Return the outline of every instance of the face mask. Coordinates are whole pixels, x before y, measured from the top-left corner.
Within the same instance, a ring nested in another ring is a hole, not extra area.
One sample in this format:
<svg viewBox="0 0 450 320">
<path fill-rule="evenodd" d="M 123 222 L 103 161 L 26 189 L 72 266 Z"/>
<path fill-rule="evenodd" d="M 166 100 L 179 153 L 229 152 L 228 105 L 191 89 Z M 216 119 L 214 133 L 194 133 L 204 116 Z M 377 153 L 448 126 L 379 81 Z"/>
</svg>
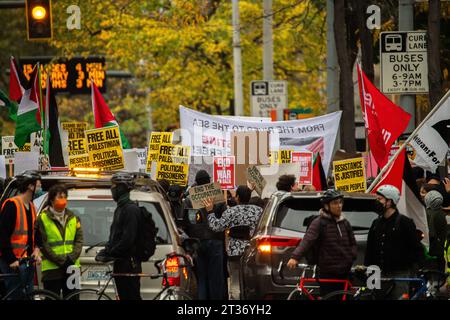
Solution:
<svg viewBox="0 0 450 320">
<path fill-rule="evenodd" d="M 67 199 L 65 198 L 55 199 L 53 206 L 56 211 L 61 212 L 66 208 L 67 204 Z"/>
<path fill-rule="evenodd" d="M 385 206 L 379 201 L 377 200 L 376 199 L 374 207 L 374 211 L 379 214 L 383 214 L 385 210 Z"/>
<path fill-rule="evenodd" d="M 33 200 L 40 197 L 41 196 L 45 193 L 42 189 L 41 187 L 35 187 L 35 189 L 33 193 Z"/>
</svg>

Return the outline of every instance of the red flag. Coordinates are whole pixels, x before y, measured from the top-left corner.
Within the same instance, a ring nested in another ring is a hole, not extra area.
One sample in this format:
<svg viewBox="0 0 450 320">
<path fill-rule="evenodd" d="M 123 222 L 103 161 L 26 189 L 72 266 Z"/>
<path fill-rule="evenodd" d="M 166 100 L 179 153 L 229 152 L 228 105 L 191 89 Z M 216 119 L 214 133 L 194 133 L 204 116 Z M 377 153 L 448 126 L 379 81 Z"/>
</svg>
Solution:
<svg viewBox="0 0 450 320">
<path fill-rule="evenodd" d="M 404 171 L 405 155 L 406 153 L 404 148 L 403 150 L 397 157 L 386 172 L 383 175 L 383 176 L 376 186 L 373 188 L 371 192 L 374 193 L 377 191 L 380 186 L 388 184 L 397 187 L 401 192 L 402 188 L 403 176 Z"/>
<path fill-rule="evenodd" d="M 392 145 L 405 130 L 410 120 L 411 115 L 392 102 L 377 89 L 364 74 L 359 65 L 357 65 L 359 87 L 360 91 L 361 106 L 364 117 L 365 125 L 367 129 L 368 139 L 370 148 L 377 163 L 380 168 L 384 167 L 388 161 L 389 153 Z"/>
<path fill-rule="evenodd" d="M 23 84 L 22 86 L 22 81 L 23 81 L 20 73 L 19 73 L 17 65 L 15 60 L 14 57 L 11 57 L 10 62 L 10 75 L 9 94 L 10 100 L 17 101 L 15 102 L 20 102 L 21 99 L 25 90 Z"/>
<path fill-rule="evenodd" d="M 100 128 L 105 127 L 107 123 L 116 122 L 114 115 L 113 115 L 94 82 L 91 82 L 92 90 L 92 102 L 95 124 L 95 128 Z"/>
</svg>

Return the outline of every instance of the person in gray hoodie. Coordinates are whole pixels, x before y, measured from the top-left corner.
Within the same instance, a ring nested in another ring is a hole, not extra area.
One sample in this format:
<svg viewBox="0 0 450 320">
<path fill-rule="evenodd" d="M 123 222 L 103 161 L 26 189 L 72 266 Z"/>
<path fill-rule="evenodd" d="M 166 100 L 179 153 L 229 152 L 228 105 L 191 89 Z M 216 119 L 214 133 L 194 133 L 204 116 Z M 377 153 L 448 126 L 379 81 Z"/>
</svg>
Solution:
<svg viewBox="0 0 450 320">
<path fill-rule="evenodd" d="M 440 192 L 433 190 L 426 194 L 424 199 L 426 207 L 427 220 L 428 224 L 430 245 L 429 250 L 429 255 L 436 257 L 436 259 L 427 263 L 426 267 L 430 269 L 435 269 L 444 272 L 445 268 L 444 249 L 445 239 L 446 241 L 447 225 L 446 216 L 442 209 L 443 197 Z"/>
</svg>

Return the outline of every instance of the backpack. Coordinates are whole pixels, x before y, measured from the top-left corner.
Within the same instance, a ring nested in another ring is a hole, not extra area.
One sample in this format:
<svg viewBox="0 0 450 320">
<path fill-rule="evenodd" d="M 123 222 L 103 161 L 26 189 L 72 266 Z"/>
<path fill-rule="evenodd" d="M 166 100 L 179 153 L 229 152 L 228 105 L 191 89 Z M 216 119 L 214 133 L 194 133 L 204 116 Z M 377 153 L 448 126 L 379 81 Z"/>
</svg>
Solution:
<svg viewBox="0 0 450 320">
<path fill-rule="evenodd" d="M 321 242 L 324 238 L 326 226 L 328 223 L 326 219 L 322 219 L 319 215 L 312 215 L 304 219 L 304 226 L 307 226 L 306 233 L 310 226 L 315 219 L 319 218 L 320 220 L 319 235 L 318 239 L 315 243 L 305 254 L 305 258 L 309 266 L 310 265 L 317 265 L 319 261 L 319 258 Z M 345 219 L 344 222 L 349 240 L 350 244 L 352 241 L 351 234 L 347 231 L 352 230 L 350 223 Z"/>
<path fill-rule="evenodd" d="M 136 256 L 140 261 L 144 262 L 149 261 L 150 257 L 154 255 L 156 248 L 156 238 L 158 230 L 150 212 L 144 206 L 140 206 L 137 204 L 141 214 L 140 229 L 136 246 Z"/>
</svg>

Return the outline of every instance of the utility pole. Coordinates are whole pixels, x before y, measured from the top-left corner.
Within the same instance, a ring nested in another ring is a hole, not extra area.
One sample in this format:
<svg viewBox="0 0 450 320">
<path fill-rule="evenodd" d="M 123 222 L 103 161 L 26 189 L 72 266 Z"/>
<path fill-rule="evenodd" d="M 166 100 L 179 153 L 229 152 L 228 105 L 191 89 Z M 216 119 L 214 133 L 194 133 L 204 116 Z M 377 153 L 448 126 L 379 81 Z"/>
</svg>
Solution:
<svg viewBox="0 0 450 320">
<path fill-rule="evenodd" d="M 272 0 L 264 0 L 264 9 L 263 13 L 264 17 L 263 22 L 263 72 L 264 80 L 273 80 L 274 75 L 273 74 L 273 45 L 272 14 L 273 14 L 272 7 Z"/>
<path fill-rule="evenodd" d="M 240 33 L 239 10 L 239 0 L 232 0 L 232 13 L 233 35 L 233 48 L 234 70 L 234 86 L 235 108 L 235 116 L 244 116 L 243 107 L 243 97 L 242 74 L 242 60 L 241 56 Z"/>
<path fill-rule="evenodd" d="M 339 72 L 335 40 L 334 33 L 334 0 L 327 0 L 327 15 L 326 19 L 327 29 L 327 96 L 327 112 L 330 113 L 337 111 L 339 111 Z M 338 130 L 336 141 L 335 148 L 340 149 L 340 134 Z"/>
<path fill-rule="evenodd" d="M 414 0 L 399 0 L 399 31 L 414 31 Z M 411 119 L 407 128 L 406 128 L 404 133 L 408 134 L 413 132 L 415 127 L 416 116 L 415 107 L 415 95 L 400 95 L 400 106 L 407 112 L 411 114 Z"/>
</svg>

